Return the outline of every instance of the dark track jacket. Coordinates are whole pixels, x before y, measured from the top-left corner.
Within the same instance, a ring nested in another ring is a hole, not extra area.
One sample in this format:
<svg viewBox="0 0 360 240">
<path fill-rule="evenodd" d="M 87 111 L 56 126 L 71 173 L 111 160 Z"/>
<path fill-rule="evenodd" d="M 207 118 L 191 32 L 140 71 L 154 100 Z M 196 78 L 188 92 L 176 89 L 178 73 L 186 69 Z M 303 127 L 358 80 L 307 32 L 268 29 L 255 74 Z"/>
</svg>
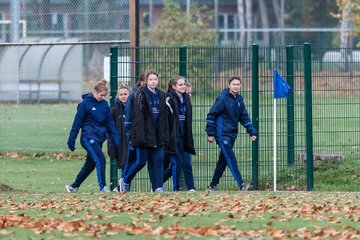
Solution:
<svg viewBox="0 0 360 240">
<path fill-rule="evenodd" d="M 177 144 L 179 140 L 179 108 L 178 99 L 173 90 L 167 93 L 166 99 L 166 103 L 168 108 L 169 136 L 169 144 L 164 147 L 164 152 L 175 153 L 177 149 Z M 189 96 L 185 93 L 183 96 L 185 103 L 186 109 L 186 113 L 183 140 L 184 138 L 184 151 L 190 154 L 196 154 L 195 150 L 192 129 L 192 105 Z"/>
<path fill-rule="evenodd" d="M 247 132 L 250 136 L 257 136 L 257 131 L 253 126 L 243 100 L 242 96 L 239 93 L 235 96 L 230 93 L 229 88 L 225 88 L 222 92 L 220 96 L 218 97 L 208 113 L 206 121 L 207 123 L 206 127 L 206 131 L 208 136 L 213 136 L 217 139 L 224 137 L 228 137 L 231 139 L 235 140 L 237 136 L 238 132 L 238 123 L 240 122 L 243 127 L 246 128 Z"/>
<path fill-rule="evenodd" d="M 125 141 L 125 132 L 124 125 L 125 115 L 124 111 L 125 105 L 118 99 L 116 99 L 114 104 L 111 109 L 112 110 L 112 114 L 116 129 L 120 136 L 121 142 L 121 144 L 117 145 L 115 145 L 111 139 L 112 138 L 108 138 L 107 142 L 108 144 L 108 154 L 112 159 L 116 158 L 117 159 L 118 167 L 122 169 L 124 166 L 126 161 L 127 155 L 127 141 Z"/>
<path fill-rule="evenodd" d="M 169 130 L 167 118 L 167 107 L 165 101 L 165 93 L 156 88 L 158 96 L 159 102 L 159 114 L 157 118 L 157 125 L 153 121 L 153 116 L 150 104 L 150 100 L 149 97 L 145 91 L 145 86 L 139 88 L 135 95 L 133 108 L 132 123 L 131 141 L 131 145 L 135 147 L 148 147 L 152 148 L 164 146 L 164 145 L 168 144 L 169 134 Z"/>
<path fill-rule="evenodd" d="M 129 96 L 125 105 L 125 124 L 124 122 L 125 128 L 125 132 L 126 138 L 128 145 L 131 141 L 131 136 L 133 120 L 133 107 L 134 103 L 135 95 L 138 89 L 138 87 L 136 86 L 132 89 L 132 93 Z"/>
<path fill-rule="evenodd" d="M 75 141 L 77 137 L 79 131 L 81 128 L 81 135 L 85 136 L 90 139 L 92 139 L 101 144 L 107 139 L 107 132 L 110 137 L 117 146 L 120 142 L 120 139 L 113 122 L 111 110 L 107 101 L 105 100 L 98 101 L 94 98 L 92 93 L 89 93 L 82 95 L 83 100 L 77 107 L 77 112 L 75 116 L 69 136 L 68 141 L 68 146 L 75 146 Z"/>
</svg>

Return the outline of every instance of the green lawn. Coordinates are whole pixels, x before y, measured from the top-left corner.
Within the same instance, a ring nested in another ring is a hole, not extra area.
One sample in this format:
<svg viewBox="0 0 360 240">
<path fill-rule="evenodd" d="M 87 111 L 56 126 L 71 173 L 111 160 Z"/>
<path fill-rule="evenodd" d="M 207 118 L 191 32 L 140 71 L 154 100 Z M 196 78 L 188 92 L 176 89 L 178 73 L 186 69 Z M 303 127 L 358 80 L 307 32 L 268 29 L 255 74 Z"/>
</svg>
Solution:
<svg viewBox="0 0 360 240">
<path fill-rule="evenodd" d="M 308 239 L 317 238 L 321 239 L 360 238 L 358 227 L 360 207 L 359 169 L 346 164 L 342 165 L 331 163 L 327 165 L 316 165 L 315 174 L 315 187 L 317 191 L 312 192 L 296 191 L 279 192 L 263 191 L 244 192 L 232 191 L 221 191 L 209 193 L 201 189 L 194 193 L 185 192 L 156 194 L 148 192 L 114 193 L 99 193 L 94 171 L 83 184 L 77 194 L 66 193 L 64 186 L 72 182 L 83 163 L 83 159 L 77 155 L 52 154 L 40 156 L 0 156 L 0 238 L 9 239 L 86 239 L 90 238 L 125 239 L 165 239 L 169 238 L 192 239 L 198 238 L 211 239 L 262 239 Z M 139 181 L 134 185 L 148 183 L 147 177 L 144 181 Z M 350 193 L 343 186 L 353 186 Z M 327 189 L 333 192 L 320 192 Z"/>
<path fill-rule="evenodd" d="M 340 187 L 335 184 L 333 177 L 319 181 L 322 171 L 332 171 L 332 175 L 340 175 L 336 171 L 338 164 L 325 164 L 315 171 L 315 190 L 338 191 L 359 191 L 358 176 L 355 172 L 360 170 L 360 137 L 358 125 L 360 114 L 358 99 L 344 98 L 328 99 L 318 98 L 313 100 L 314 105 L 313 114 L 313 135 L 314 153 L 339 153 L 345 157 L 345 161 L 339 165 L 346 170 Z M 67 139 L 76 109 L 76 104 L 0 104 L 0 143 L 0 153 L 12 152 L 39 155 L 46 153 L 70 153 L 66 145 Z M 278 189 L 283 190 L 295 188 L 299 190 L 306 189 L 306 165 L 299 161 L 298 155 L 305 153 L 306 149 L 304 117 L 299 108 L 296 112 L 295 161 L 295 165 L 287 165 L 288 154 L 286 144 L 286 134 L 284 122 L 284 113 L 278 115 L 280 123 L 279 123 L 277 163 L 278 181 Z M 217 145 L 207 143 L 205 132 L 205 117 L 209 107 L 214 102 L 213 98 L 194 95 L 194 121 L 193 128 L 196 145 L 197 155 L 192 157 L 194 173 L 197 188 L 202 189 L 208 185 L 214 170 L 219 151 Z M 259 185 L 260 189 L 272 188 L 273 172 L 272 150 L 273 152 L 271 97 L 267 96 L 261 101 L 270 103 L 260 108 L 261 117 L 260 122 L 259 151 Z M 237 155 L 240 169 L 246 182 L 252 180 L 252 161 L 251 142 L 244 130 L 240 127 L 239 135 L 235 145 L 235 151 Z M 219 187 L 224 190 L 235 189 L 236 185 L 229 171 L 226 171 Z M 144 170 L 139 176 L 143 181 L 136 182 L 134 187 L 139 190 L 148 189 L 148 186 L 143 187 L 147 182 L 147 174 Z M 79 137 L 75 154 L 85 154 L 79 143 Z M 297 106 L 301 106 L 303 100 L 301 96 L 296 98 Z M 40 160 L 36 158 L 31 160 L 29 165 L 34 168 L 33 164 Z M 73 169 L 73 175 L 77 172 L 80 166 Z M 247 102 L 251 101 L 250 96 L 246 95 Z M 286 101 L 279 101 L 281 107 Z M 104 152 L 106 152 L 106 144 L 104 144 Z"/>
<path fill-rule="evenodd" d="M 11 239 L 87 239 L 93 237 L 111 239 L 165 239 L 169 238 L 190 239 L 200 238 L 209 239 L 311 239 L 315 238 L 324 239 L 358 239 L 360 235 L 358 230 L 359 212 L 359 193 L 343 193 L 276 192 L 224 192 L 203 192 L 189 193 L 185 192 L 156 194 L 150 193 L 129 193 L 125 194 L 113 193 L 102 194 L 98 193 L 81 193 L 77 194 L 59 193 L 25 193 L 13 192 L 0 194 L 0 223 L 1 227 L 0 238 Z"/>
</svg>

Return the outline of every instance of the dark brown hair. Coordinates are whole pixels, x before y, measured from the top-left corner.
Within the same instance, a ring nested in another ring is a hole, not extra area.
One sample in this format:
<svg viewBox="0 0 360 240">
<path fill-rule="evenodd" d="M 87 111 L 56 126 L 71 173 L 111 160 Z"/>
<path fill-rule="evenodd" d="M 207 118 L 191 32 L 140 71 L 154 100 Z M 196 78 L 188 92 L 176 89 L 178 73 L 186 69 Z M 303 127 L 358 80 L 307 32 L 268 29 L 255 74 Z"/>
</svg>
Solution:
<svg viewBox="0 0 360 240">
<path fill-rule="evenodd" d="M 142 83 L 146 82 L 145 73 L 142 73 L 139 78 L 137 82 L 136 81 L 136 86 L 139 87 L 143 84 Z"/>
<path fill-rule="evenodd" d="M 145 73 L 145 81 L 147 81 L 147 80 L 149 76 L 149 75 L 153 74 L 157 76 L 158 77 L 159 77 L 158 73 L 156 71 L 152 70 L 147 70 Z"/>
<path fill-rule="evenodd" d="M 229 84 L 234 80 L 239 80 L 242 85 L 243 82 L 239 76 L 233 76 L 229 78 L 228 83 Z"/>
</svg>

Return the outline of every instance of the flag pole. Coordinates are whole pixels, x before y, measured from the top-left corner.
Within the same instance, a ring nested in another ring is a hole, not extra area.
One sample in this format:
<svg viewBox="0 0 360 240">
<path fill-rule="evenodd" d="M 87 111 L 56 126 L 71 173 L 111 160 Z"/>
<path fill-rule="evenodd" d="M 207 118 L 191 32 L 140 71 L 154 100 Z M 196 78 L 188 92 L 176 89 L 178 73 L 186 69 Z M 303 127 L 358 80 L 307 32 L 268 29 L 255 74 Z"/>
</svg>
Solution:
<svg viewBox="0 0 360 240">
<path fill-rule="evenodd" d="M 276 98 L 274 98 L 274 103 L 273 110 L 274 108 L 273 117 L 274 115 L 273 120 L 273 176 L 273 187 L 275 193 L 276 191 L 276 177 L 277 173 L 276 168 L 276 161 L 277 157 L 276 154 L 277 150 L 276 135 Z"/>
<path fill-rule="evenodd" d="M 290 87 L 276 69 L 274 69 L 274 108 L 273 106 L 274 112 L 273 114 L 274 118 L 274 123 L 273 125 L 274 129 L 273 138 L 274 136 L 273 143 L 274 143 L 273 148 L 273 163 L 274 185 L 274 192 L 276 192 L 276 174 L 277 176 L 276 168 L 277 170 L 276 162 L 277 158 L 276 154 L 277 150 L 276 135 L 276 99 L 279 98 L 287 98 L 291 92 L 291 88 Z"/>
</svg>

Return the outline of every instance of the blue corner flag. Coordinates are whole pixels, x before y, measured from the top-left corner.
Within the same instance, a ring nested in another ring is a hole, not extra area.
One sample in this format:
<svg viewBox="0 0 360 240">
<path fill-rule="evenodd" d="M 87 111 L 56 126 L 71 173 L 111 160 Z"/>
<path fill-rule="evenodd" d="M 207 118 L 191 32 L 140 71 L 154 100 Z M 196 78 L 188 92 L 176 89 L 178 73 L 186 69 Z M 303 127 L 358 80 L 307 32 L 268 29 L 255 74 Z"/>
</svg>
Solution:
<svg viewBox="0 0 360 240">
<path fill-rule="evenodd" d="M 275 68 L 274 70 L 274 98 L 286 98 L 290 95 L 291 91 L 291 89 L 290 87 L 284 79 L 278 72 Z"/>
</svg>

